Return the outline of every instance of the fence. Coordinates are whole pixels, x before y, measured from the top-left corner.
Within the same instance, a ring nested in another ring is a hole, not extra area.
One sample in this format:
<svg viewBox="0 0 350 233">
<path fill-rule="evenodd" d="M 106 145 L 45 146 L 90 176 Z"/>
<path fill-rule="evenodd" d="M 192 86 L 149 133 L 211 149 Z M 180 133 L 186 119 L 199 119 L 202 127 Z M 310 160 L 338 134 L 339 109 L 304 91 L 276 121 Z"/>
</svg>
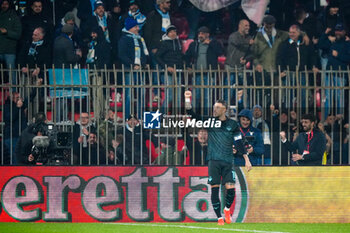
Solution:
<svg viewBox="0 0 350 233">
<path fill-rule="evenodd" d="M 0 94 L 1 126 L 2 137 L 1 144 L 1 164 L 15 164 L 28 163 L 27 154 L 24 158 L 18 150 L 26 150 L 25 145 L 15 147 L 24 128 L 33 123 L 33 116 L 39 112 L 44 112 L 52 127 L 48 130 L 50 139 L 55 145 L 51 152 L 39 150 L 38 154 L 49 153 L 52 158 L 46 164 L 99 165 L 180 165 L 205 165 L 206 145 L 206 133 L 190 128 L 173 127 L 176 120 L 183 120 L 186 116 L 184 90 L 192 90 L 192 106 L 199 115 L 210 115 L 213 104 L 219 99 L 224 99 L 229 105 L 228 116 L 236 120 L 238 112 L 246 107 L 252 109 L 256 104 L 262 106 L 262 118 L 266 124 L 254 119 L 253 124 L 263 131 L 265 153 L 257 158 L 258 165 L 293 165 L 288 152 L 284 152 L 280 144 L 279 135 L 280 130 L 286 130 L 290 139 L 299 132 L 299 120 L 302 114 L 310 112 L 316 115 L 328 136 L 327 153 L 327 164 L 349 164 L 348 124 L 349 120 L 349 70 L 323 71 L 317 74 L 306 71 L 280 73 L 276 72 L 257 73 L 250 70 L 177 70 L 173 74 L 163 70 L 87 69 L 45 69 L 40 72 L 41 81 L 31 75 L 31 71 L 24 73 L 19 70 L 7 70 L 2 68 L 0 72 L 1 78 Z M 162 114 L 160 123 L 163 127 L 152 129 L 144 129 L 147 112 L 157 112 Z M 77 121 L 84 125 L 87 121 L 87 131 L 76 125 Z M 20 108 L 16 105 L 19 99 L 23 99 L 24 106 Z M 252 114 L 258 119 L 259 108 Z M 134 120 L 127 121 L 131 115 Z"/>
</svg>

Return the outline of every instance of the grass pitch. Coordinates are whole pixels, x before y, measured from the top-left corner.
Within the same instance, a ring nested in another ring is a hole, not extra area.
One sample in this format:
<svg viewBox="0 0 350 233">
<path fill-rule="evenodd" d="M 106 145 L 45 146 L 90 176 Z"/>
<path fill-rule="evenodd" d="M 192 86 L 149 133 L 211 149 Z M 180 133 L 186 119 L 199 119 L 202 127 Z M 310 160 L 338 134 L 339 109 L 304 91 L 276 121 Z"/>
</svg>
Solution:
<svg viewBox="0 0 350 233">
<path fill-rule="evenodd" d="M 277 223 L 235 223 L 227 224 L 224 226 L 217 226 L 216 223 L 0 223 L 0 232 L 3 233 L 113 233 L 117 232 L 120 233 L 179 233 L 177 232 L 186 233 L 226 232 L 261 233 L 280 233 L 284 232 L 295 233 L 346 233 L 350 232 L 350 224 L 318 224 L 286 223 L 281 224 Z"/>
</svg>

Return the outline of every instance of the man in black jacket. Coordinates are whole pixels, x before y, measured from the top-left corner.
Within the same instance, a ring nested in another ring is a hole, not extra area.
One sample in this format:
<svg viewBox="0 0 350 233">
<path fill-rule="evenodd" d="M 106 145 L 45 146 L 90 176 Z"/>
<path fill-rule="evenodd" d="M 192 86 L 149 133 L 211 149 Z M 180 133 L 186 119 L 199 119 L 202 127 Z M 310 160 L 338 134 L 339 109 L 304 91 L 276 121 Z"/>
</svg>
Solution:
<svg viewBox="0 0 350 233">
<path fill-rule="evenodd" d="M 171 25 L 169 10 L 170 12 L 171 0 L 157 0 L 156 2 L 157 4 L 156 9 L 151 12 L 147 15 L 147 19 L 144 28 L 144 37 L 152 58 L 152 65 L 155 65 L 156 63 L 154 55 L 155 55 L 160 45 L 160 42 L 164 33 L 166 33 L 166 29 Z"/>
<path fill-rule="evenodd" d="M 283 144 L 283 146 L 287 147 L 288 151 L 293 152 L 292 156 L 292 160 L 299 165 L 309 166 L 316 165 L 322 165 L 322 161 L 323 155 L 326 149 L 326 140 L 325 136 L 322 132 L 317 129 L 315 116 L 311 114 L 306 114 L 301 117 L 302 125 L 304 132 L 299 134 L 296 140 L 292 143 L 288 141 L 286 137 L 286 133 L 283 131 L 280 132 L 280 136 Z"/>
<path fill-rule="evenodd" d="M 80 59 L 82 55 L 80 50 L 75 51 L 72 39 L 71 38 L 73 34 L 74 26 L 67 24 L 62 27 L 62 33 L 60 36 L 55 39 L 53 49 L 53 62 L 55 66 L 55 68 L 62 68 L 63 64 L 66 68 L 70 68 L 70 65 L 74 66 Z"/>
<path fill-rule="evenodd" d="M 51 47 L 45 38 L 45 28 L 39 27 L 33 31 L 32 40 L 26 42 L 23 46 L 19 54 L 18 58 L 18 62 L 21 67 L 21 71 L 24 73 L 28 73 L 30 70 L 33 77 L 38 77 L 40 73 L 40 78 L 44 77 L 43 71 L 45 64 L 48 69 L 51 65 Z"/>
<path fill-rule="evenodd" d="M 289 38 L 282 42 L 279 47 L 276 59 L 276 63 L 280 66 L 281 72 L 281 77 L 283 77 L 283 85 L 289 85 L 291 86 L 300 85 L 304 88 L 301 91 L 301 105 L 304 109 L 307 105 L 305 101 L 309 101 L 306 97 L 305 85 L 313 85 L 309 82 L 314 79 L 307 80 L 308 76 L 304 73 L 306 69 L 311 70 L 315 73 L 319 72 L 318 71 L 318 61 L 318 56 L 313 48 L 313 45 L 306 45 L 303 41 L 301 34 L 300 28 L 296 25 L 292 25 L 289 29 Z M 298 81 L 296 74 L 293 72 L 286 78 L 287 70 L 291 71 L 300 72 L 299 74 L 300 76 Z M 297 92 L 292 90 L 291 99 L 298 97 L 296 96 Z M 288 99 L 284 92 L 282 99 Z M 291 106 L 294 103 L 287 103 L 286 102 L 287 106 Z"/>
<path fill-rule="evenodd" d="M 164 74 L 161 75 L 161 84 L 166 86 L 165 93 L 165 99 L 162 106 L 162 112 L 164 113 L 168 110 L 166 109 L 173 100 L 173 88 L 167 88 L 167 86 L 174 84 L 174 77 L 177 77 L 176 84 L 181 84 L 181 78 L 180 74 L 176 75 L 176 69 L 182 69 L 183 65 L 183 57 L 181 44 L 178 38 L 177 34 L 176 27 L 171 24 L 167 29 L 166 34 L 163 35 L 162 40 L 156 54 L 155 53 L 157 62 L 163 70 L 167 65 L 167 69 Z M 176 106 L 180 106 L 181 94 L 181 88 L 176 88 L 179 92 L 177 98 L 178 96 L 178 102 Z"/>
</svg>

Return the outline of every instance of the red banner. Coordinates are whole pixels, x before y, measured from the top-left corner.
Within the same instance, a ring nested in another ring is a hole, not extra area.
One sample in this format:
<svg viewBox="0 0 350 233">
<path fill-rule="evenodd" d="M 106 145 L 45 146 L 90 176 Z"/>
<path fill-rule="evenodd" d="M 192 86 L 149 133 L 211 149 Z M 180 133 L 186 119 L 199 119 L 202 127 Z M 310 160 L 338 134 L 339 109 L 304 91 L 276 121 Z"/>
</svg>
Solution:
<svg viewBox="0 0 350 233">
<path fill-rule="evenodd" d="M 2 167 L 0 171 L 1 178 L 0 182 L 1 194 L 0 221 L 5 222 L 17 221 L 60 222 L 123 222 L 140 221 L 147 222 L 151 221 L 160 222 L 174 221 L 181 222 L 206 221 L 215 221 L 216 217 L 210 203 L 210 189 L 207 183 L 207 167 L 201 167 Z"/>
</svg>

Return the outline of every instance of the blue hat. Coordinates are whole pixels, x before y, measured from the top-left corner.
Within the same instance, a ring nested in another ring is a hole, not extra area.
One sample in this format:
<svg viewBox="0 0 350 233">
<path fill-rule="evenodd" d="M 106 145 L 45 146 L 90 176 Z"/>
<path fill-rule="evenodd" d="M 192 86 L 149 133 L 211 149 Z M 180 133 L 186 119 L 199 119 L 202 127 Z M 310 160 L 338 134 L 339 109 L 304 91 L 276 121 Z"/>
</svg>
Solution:
<svg viewBox="0 0 350 233">
<path fill-rule="evenodd" d="M 129 30 L 134 27 L 138 25 L 137 21 L 133 18 L 131 17 L 127 17 L 125 20 L 125 29 L 128 30 Z"/>
<path fill-rule="evenodd" d="M 343 31 L 344 29 L 344 28 L 343 24 L 339 23 L 337 25 L 336 23 L 335 30 L 336 31 Z"/>
<path fill-rule="evenodd" d="M 98 8 L 99 6 L 103 6 L 104 8 L 104 6 L 103 2 L 99 0 L 100 1 L 96 1 L 94 5 L 94 10 Z"/>
<path fill-rule="evenodd" d="M 262 107 L 260 105 L 256 105 L 253 107 L 253 111 L 257 108 L 261 111 L 262 111 Z"/>
</svg>

